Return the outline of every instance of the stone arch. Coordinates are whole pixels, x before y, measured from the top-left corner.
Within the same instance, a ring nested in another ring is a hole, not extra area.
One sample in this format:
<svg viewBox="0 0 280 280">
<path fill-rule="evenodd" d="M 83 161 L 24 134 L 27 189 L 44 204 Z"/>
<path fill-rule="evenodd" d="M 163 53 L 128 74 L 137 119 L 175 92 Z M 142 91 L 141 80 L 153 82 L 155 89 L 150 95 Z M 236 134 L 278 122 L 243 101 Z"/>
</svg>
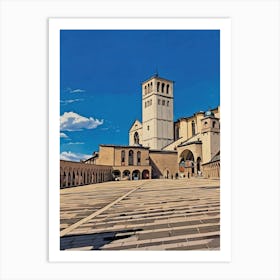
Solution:
<svg viewBox="0 0 280 280">
<path fill-rule="evenodd" d="M 120 170 L 113 170 L 112 173 L 113 179 L 116 180 L 120 180 L 121 174 Z"/>
<path fill-rule="evenodd" d="M 195 170 L 194 159 L 194 155 L 192 151 L 188 149 L 186 149 L 180 154 L 179 161 L 179 170 L 182 174 L 183 172 L 185 177 L 186 176 L 189 177 L 189 176 L 194 174 Z"/>
<path fill-rule="evenodd" d="M 122 174 L 122 178 L 124 179 L 128 179 L 129 181 L 130 177 L 130 171 L 128 170 L 124 170 Z"/>
<path fill-rule="evenodd" d="M 71 185 L 74 186 L 75 186 L 75 172 L 73 169 L 72 174 L 72 179 L 71 177 L 72 181 L 71 179 Z"/>
<path fill-rule="evenodd" d="M 142 171 L 142 179 L 149 179 L 150 177 L 150 175 L 149 170 L 146 169 Z"/>
<path fill-rule="evenodd" d="M 132 180 L 140 180 L 140 174 L 141 174 L 139 170 L 133 170 L 132 175 Z"/>
<path fill-rule="evenodd" d="M 202 173 L 201 172 L 201 157 L 197 157 L 196 164 L 196 169 L 198 174 Z"/>
<path fill-rule="evenodd" d="M 67 178 L 67 186 L 70 187 L 71 185 L 71 173 L 72 172 L 68 171 Z"/>
</svg>

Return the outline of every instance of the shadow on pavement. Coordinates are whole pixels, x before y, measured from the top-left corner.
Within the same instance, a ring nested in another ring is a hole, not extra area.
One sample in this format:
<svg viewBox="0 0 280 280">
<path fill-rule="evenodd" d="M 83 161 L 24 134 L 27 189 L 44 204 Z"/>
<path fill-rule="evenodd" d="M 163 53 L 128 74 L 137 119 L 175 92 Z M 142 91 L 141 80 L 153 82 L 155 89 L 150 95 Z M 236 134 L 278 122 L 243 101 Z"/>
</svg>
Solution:
<svg viewBox="0 0 280 280">
<path fill-rule="evenodd" d="M 143 229 L 134 229 L 133 231 L 129 230 L 116 231 L 110 232 L 106 232 L 90 234 L 74 235 L 68 235 L 60 238 L 60 250 L 74 249 L 76 248 L 87 247 L 91 247 L 93 248 L 88 248 L 88 250 L 99 250 L 105 245 L 117 240 L 124 239 L 128 238 L 134 235 L 135 235 L 135 231 L 140 231 Z"/>
</svg>

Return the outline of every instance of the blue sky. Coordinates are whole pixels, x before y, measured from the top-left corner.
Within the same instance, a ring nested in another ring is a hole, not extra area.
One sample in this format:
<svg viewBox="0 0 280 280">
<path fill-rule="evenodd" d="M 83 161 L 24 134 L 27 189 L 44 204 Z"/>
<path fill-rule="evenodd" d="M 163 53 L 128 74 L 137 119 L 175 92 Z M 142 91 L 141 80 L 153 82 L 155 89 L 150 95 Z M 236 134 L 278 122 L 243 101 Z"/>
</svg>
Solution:
<svg viewBox="0 0 280 280">
<path fill-rule="evenodd" d="M 74 160 L 84 159 L 98 149 L 98 144 L 113 144 L 128 145 L 128 131 L 135 119 L 141 120 L 141 82 L 147 79 L 158 71 L 159 76 L 175 81 L 174 94 L 174 120 L 182 117 L 189 116 L 198 111 L 216 107 L 220 104 L 220 34 L 218 30 L 132 30 L 61 30 L 60 37 L 60 140 L 61 159 Z"/>
</svg>

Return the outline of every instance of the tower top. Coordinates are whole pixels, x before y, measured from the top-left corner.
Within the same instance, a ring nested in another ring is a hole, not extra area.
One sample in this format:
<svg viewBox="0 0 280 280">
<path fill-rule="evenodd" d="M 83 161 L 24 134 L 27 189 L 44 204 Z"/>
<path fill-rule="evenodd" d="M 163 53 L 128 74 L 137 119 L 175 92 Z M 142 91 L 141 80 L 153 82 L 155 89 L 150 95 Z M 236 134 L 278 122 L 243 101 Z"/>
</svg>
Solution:
<svg viewBox="0 0 280 280">
<path fill-rule="evenodd" d="M 149 78 L 143 81 L 142 84 L 143 84 L 153 79 L 162 80 L 173 83 L 175 83 L 175 81 L 164 78 L 159 76 L 158 73 L 156 73 Z"/>
</svg>

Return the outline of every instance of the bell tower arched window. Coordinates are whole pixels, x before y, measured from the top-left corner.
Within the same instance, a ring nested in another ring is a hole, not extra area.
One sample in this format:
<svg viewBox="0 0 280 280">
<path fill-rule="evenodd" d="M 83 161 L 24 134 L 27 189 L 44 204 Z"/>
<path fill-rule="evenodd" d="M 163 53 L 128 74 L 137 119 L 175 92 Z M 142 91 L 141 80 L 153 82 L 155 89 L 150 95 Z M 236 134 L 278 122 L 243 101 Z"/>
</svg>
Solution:
<svg viewBox="0 0 280 280">
<path fill-rule="evenodd" d="M 164 93 L 165 84 L 163 82 L 162 84 L 162 91 L 161 89 L 162 93 Z"/>
<path fill-rule="evenodd" d="M 160 82 L 157 82 L 157 92 L 159 92 L 160 86 Z"/>
<path fill-rule="evenodd" d="M 167 84 L 166 89 L 166 93 L 169 94 L 169 86 L 171 85 Z"/>
</svg>

